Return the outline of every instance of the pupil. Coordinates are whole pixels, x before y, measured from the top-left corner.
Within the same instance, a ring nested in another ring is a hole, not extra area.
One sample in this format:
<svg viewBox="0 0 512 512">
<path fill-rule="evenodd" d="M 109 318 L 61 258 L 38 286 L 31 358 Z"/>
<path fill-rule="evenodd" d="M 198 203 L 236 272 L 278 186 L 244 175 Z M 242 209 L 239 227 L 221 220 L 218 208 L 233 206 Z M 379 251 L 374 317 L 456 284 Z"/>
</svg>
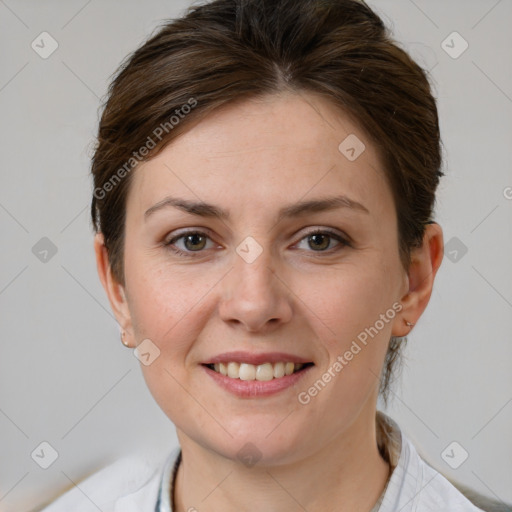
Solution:
<svg viewBox="0 0 512 512">
<path fill-rule="evenodd" d="M 187 235 L 186 244 L 188 249 L 193 250 L 201 249 L 203 247 L 202 246 L 198 248 L 196 247 L 190 247 L 190 245 L 195 246 L 193 245 L 197 245 L 198 244 L 193 242 L 197 242 L 197 239 L 205 238 L 198 234 Z M 187 242 L 191 242 L 191 244 L 187 244 L 189 243 Z"/>
<path fill-rule="evenodd" d="M 320 234 L 314 234 L 316 235 L 312 235 L 311 237 L 314 241 L 315 246 L 318 248 L 327 248 L 329 244 L 327 241 L 327 244 L 317 244 L 317 242 L 319 238 L 325 242 L 327 239 L 328 241 L 328 236 L 327 236 Z"/>
</svg>

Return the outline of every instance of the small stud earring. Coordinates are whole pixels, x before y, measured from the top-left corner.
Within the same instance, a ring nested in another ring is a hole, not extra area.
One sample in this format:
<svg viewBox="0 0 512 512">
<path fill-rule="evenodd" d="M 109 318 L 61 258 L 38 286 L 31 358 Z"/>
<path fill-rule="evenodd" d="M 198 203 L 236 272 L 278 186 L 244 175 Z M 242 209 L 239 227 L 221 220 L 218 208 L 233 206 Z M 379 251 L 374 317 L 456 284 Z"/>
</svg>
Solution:
<svg viewBox="0 0 512 512">
<path fill-rule="evenodd" d="M 123 331 L 121 333 L 121 340 L 124 346 L 129 347 L 128 341 L 127 343 L 124 338 L 126 334 L 126 333 L 127 332 Z"/>
<path fill-rule="evenodd" d="M 414 326 L 414 324 L 409 322 L 406 320 L 404 320 L 407 326 L 412 327 L 410 326 Z"/>
</svg>

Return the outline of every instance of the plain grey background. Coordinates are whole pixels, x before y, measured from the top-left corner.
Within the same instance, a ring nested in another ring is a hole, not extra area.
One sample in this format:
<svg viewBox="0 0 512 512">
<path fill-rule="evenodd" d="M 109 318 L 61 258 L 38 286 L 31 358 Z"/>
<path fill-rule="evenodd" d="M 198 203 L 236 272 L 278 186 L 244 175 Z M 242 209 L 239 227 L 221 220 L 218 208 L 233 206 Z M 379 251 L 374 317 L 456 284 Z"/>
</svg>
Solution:
<svg viewBox="0 0 512 512">
<path fill-rule="evenodd" d="M 146 39 L 161 20 L 181 14 L 190 1 L 80 0 L 74 1 L 0 0 L 0 66 L 1 152 L 0 225 L 2 245 L 0 256 L 0 317 L 2 334 L 0 364 L 0 511 L 27 512 L 134 447 L 156 448 L 166 453 L 176 444 L 174 426 L 157 406 L 146 387 L 136 357 L 119 342 L 119 331 L 96 273 L 89 216 L 91 185 L 88 174 L 100 104 L 110 77 L 124 57 Z M 445 231 L 446 254 L 427 310 L 412 332 L 405 352 L 406 366 L 387 412 L 394 418 L 435 468 L 493 498 L 512 502 L 512 162 L 511 149 L 512 121 L 512 2 L 505 0 L 375 0 L 369 2 L 392 29 L 394 36 L 431 73 L 440 113 L 446 176 L 439 187 L 436 219 Z M 59 454 L 49 469 L 42 469 L 30 454 L 41 452 L 41 442 L 48 442 Z M 441 455 L 447 450 L 458 463 L 467 451 L 469 457 L 454 470 Z M 47 32 L 59 47 L 45 59 L 31 47 L 34 40 L 39 52 L 51 50 L 52 40 L 40 33 Z"/>
</svg>

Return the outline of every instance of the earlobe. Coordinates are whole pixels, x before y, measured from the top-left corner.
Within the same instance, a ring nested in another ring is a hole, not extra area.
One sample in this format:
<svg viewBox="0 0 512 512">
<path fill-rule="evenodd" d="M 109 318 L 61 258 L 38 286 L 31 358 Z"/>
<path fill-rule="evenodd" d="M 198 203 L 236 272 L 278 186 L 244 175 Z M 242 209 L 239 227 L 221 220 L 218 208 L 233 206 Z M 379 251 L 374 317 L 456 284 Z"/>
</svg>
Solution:
<svg viewBox="0 0 512 512">
<path fill-rule="evenodd" d="M 94 246 L 98 275 L 104 289 L 110 302 L 111 308 L 122 331 L 126 331 L 125 339 L 128 343 L 132 333 L 132 327 L 131 318 L 124 288 L 113 276 L 110 264 L 108 252 L 105 246 L 104 241 L 103 234 L 99 233 L 95 235 Z"/>
<path fill-rule="evenodd" d="M 412 251 L 411 256 L 411 262 L 408 273 L 409 289 L 401 299 L 401 303 L 403 308 L 399 317 L 393 326 L 392 334 L 395 336 L 406 336 L 410 331 L 412 326 L 417 323 L 419 318 L 427 306 L 432 293 L 435 276 L 442 262 L 444 253 L 443 234 L 441 226 L 436 223 L 431 223 L 426 226 L 422 246 Z"/>
</svg>

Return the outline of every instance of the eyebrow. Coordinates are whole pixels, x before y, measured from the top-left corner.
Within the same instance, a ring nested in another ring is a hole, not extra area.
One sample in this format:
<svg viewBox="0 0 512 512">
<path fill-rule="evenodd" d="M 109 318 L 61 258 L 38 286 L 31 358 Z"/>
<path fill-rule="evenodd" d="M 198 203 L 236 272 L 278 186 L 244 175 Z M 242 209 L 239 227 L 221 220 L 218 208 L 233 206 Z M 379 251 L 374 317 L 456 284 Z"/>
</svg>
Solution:
<svg viewBox="0 0 512 512">
<path fill-rule="evenodd" d="M 369 214 L 369 210 L 362 204 L 343 195 L 332 197 L 305 201 L 287 206 L 279 210 L 277 218 L 278 222 L 284 219 L 341 208 L 347 208 L 352 210 Z M 154 213 L 160 210 L 171 207 L 178 208 L 185 212 L 196 216 L 226 220 L 230 220 L 230 213 L 224 209 L 202 201 L 192 201 L 180 198 L 172 197 L 167 197 L 149 208 L 144 215 L 145 220 Z"/>
</svg>

